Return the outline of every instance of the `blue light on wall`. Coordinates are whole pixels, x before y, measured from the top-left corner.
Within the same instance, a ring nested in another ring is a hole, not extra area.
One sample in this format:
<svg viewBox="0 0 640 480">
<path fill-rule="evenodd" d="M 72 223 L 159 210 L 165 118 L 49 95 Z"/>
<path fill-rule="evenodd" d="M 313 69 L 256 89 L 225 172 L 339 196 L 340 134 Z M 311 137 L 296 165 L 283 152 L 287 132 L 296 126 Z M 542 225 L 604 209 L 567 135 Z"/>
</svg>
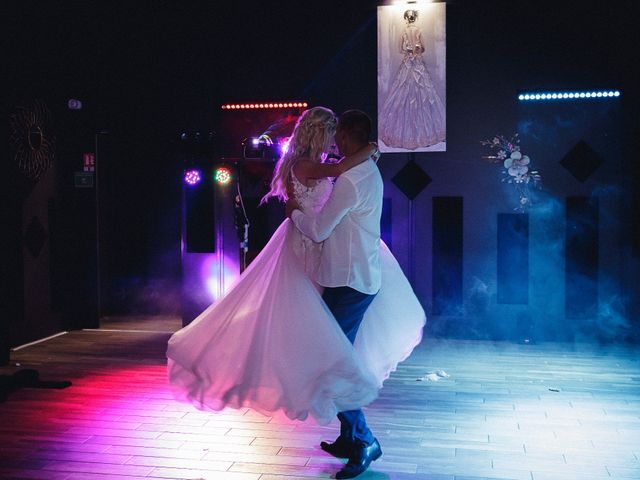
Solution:
<svg viewBox="0 0 640 480">
<path fill-rule="evenodd" d="M 562 92 L 527 93 L 519 94 L 518 96 L 518 100 L 523 101 L 547 101 L 570 100 L 595 99 L 606 98 L 612 98 L 619 97 L 622 93 L 618 90 L 604 90 L 600 91 L 584 91 Z"/>
</svg>

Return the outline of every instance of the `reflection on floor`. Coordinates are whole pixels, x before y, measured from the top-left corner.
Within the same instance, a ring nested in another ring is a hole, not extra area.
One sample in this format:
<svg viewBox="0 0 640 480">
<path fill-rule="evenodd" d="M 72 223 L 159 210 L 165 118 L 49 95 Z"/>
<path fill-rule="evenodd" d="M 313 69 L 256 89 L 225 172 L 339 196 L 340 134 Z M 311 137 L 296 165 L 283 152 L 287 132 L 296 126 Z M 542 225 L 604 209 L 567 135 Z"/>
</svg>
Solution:
<svg viewBox="0 0 640 480">
<path fill-rule="evenodd" d="M 640 359 L 638 347 L 553 344 L 527 345 L 473 341 L 426 340 L 386 383 L 379 399 L 366 410 L 369 423 L 382 444 L 384 454 L 361 479 L 471 480 L 486 479 L 547 480 L 640 479 Z M 0 368 L 5 375 L 26 367 L 39 370 L 41 380 L 72 380 L 73 386 L 63 390 L 23 388 L 12 392 L 0 408 L 0 477 L 55 480 L 100 479 L 134 480 L 144 478 L 250 480 L 287 480 L 329 478 L 340 468 L 340 461 L 324 454 L 318 447 L 319 440 L 335 438 L 337 427 L 287 421 L 279 416 L 265 417 L 251 411 L 202 412 L 173 400 L 166 382 L 164 353 L 167 339 L 180 322 L 164 318 L 155 323 L 148 319 L 101 331 L 76 331 L 12 353 L 12 366 Z M 437 375 L 440 369 L 451 376 Z M 122 325 L 123 320 L 105 325 Z"/>
</svg>

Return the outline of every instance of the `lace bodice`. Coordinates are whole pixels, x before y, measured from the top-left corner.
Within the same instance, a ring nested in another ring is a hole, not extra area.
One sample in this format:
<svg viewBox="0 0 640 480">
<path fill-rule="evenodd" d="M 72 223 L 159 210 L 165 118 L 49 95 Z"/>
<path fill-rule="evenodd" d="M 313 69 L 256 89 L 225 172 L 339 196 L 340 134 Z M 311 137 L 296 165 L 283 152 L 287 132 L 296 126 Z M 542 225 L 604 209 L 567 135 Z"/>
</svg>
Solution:
<svg viewBox="0 0 640 480">
<path fill-rule="evenodd" d="M 306 213 L 316 213 L 322 208 L 330 196 L 333 186 L 332 180 L 325 178 L 316 181 L 315 185 L 308 187 L 299 181 L 293 172 L 291 175 L 295 199 L 298 203 L 301 210 Z M 320 257 L 322 250 L 322 243 L 317 243 L 312 240 L 301 233 L 297 228 L 293 227 L 294 243 L 294 251 L 304 266 L 305 271 L 313 279 L 320 262 Z"/>
<path fill-rule="evenodd" d="M 292 183 L 293 185 L 295 198 L 299 205 L 301 210 L 307 213 L 314 213 L 319 211 L 327 200 L 333 188 L 333 183 L 327 178 L 316 180 L 315 185 L 308 187 L 300 182 L 292 172 Z"/>
</svg>

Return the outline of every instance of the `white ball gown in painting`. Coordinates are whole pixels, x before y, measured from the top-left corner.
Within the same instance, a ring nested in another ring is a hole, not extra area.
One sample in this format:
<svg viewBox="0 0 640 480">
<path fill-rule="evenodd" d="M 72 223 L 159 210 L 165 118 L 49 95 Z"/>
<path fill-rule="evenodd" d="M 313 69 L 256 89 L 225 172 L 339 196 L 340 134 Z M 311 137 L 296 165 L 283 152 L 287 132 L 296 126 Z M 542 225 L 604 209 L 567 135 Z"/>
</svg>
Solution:
<svg viewBox="0 0 640 480">
<path fill-rule="evenodd" d="M 409 149 L 413 150 L 430 146 L 446 140 L 446 119 L 444 105 L 437 92 L 423 59 L 422 53 L 424 50 L 420 30 L 411 24 L 404 31 L 401 42 L 403 57 L 391 87 L 380 111 L 379 126 L 379 136 L 387 146 Z"/>
<path fill-rule="evenodd" d="M 268 243 L 222 299 L 210 306 L 189 325 L 174 334 L 169 341 L 167 354 L 169 379 L 177 398 L 187 401 L 202 409 L 220 410 L 226 407 L 247 407 L 266 413 L 282 410 L 289 418 L 303 420 L 310 414 L 321 424 L 329 423 L 338 412 L 362 407 L 374 400 L 385 379 L 421 340 L 425 314 L 402 270 L 385 244 L 381 245 L 382 286 L 365 315 L 353 347 L 322 300 L 320 288 L 310 279 L 318 265 L 322 247 L 301 234 L 287 218 L 277 230 Z M 319 211 L 333 188 L 330 180 L 322 179 L 311 189 L 294 180 L 296 198 L 304 211 Z"/>
</svg>

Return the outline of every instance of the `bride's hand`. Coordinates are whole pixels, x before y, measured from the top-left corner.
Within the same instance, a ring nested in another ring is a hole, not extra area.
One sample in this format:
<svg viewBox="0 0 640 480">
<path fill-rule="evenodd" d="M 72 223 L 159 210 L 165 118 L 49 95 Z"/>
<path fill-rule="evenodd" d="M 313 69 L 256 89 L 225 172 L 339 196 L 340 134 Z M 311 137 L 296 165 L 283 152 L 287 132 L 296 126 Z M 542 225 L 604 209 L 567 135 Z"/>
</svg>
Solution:
<svg viewBox="0 0 640 480">
<path fill-rule="evenodd" d="M 376 142 L 369 142 L 368 148 L 369 156 L 373 156 L 377 154 L 378 154 L 379 157 L 379 148 Z"/>
<path fill-rule="evenodd" d="M 378 146 L 376 142 L 370 142 L 369 144 L 369 148 L 373 148 L 370 154 L 370 157 L 377 163 L 381 155 L 381 153 Z"/>
</svg>

